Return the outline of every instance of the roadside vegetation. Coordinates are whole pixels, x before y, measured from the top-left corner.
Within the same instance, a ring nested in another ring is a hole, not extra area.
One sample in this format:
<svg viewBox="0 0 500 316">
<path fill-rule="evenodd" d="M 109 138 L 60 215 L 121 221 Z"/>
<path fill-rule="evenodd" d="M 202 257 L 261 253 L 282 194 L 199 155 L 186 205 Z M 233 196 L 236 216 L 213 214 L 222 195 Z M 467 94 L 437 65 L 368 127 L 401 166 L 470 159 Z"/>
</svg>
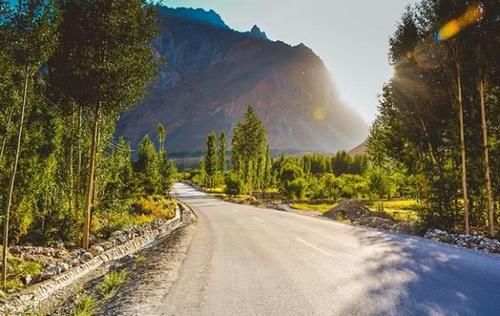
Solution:
<svg viewBox="0 0 500 316">
<path fill-rule="evenodd" d="M 84 1 L 63 0 L 18 1 L 12 6 L 9 1 L 0 0 L 0 131 L 0 202 L 3 243 L 3 289 L 10 291 L 24 286 L 18 277 L 18 270 L 26 268 L 36 275 L 37 263 L 19 262 L 9 255 L 8 245 L 60 246 L 89 248 L 91 239 L 109 237 L 114 231 L 161 218 L 170 218 L 174 216 L 175 205 L 166 194 L 170 189 L 175 171 L 173 164 L 169 162 L 165 145 L 167 134 L 166 127 L 159 123 L 156 135 L 146 136 L 135 151 L 126 140 L 113 138 L 116 121 L 121 113 L 137 103 L 144 96 L 145 88 L 154 77 L 159 61 L 154 57 L 151 40 L 159 32 L 154 5 L 142 0 Z"/>
<path fill-rule="evenodd" d="M 353 156 L 345 152 L 328 155 L 323 154 L 285 155 L 271 157 L 265 131 L 254 109 L 250 107 L 241 122 L 235 126 L 231 147 L 230 170 L 217 164 L 216 134 L 208 135 L 207 153 L 198 170 L 191 173 L 188 178 L 195 183 L 219 194 L 223 190 L 228 198 L 241 199 L 257 204 L 256 200 L 286 203 L 299 210 L 311 210 L 324 213 L 342 199 L 358 200 L 375 213 L 383 211 L 396 220 L 415 223 L 421 233 L 433 228 L 468 234 L 475 232 L 499 238 L 497 226 L 500 202 L 500 155 L 500 60 L 496 52 L 500 51 L 500 35 L 496 29 L 499 9 L 499 1 L 467 2 L 422 0 L 406 9 L 389 43 L 389 58 L 395 70 L 394 76 L 384 87 L 380 98 L 379 113 L 370 131 L 366 154 Z"/>
</svg>

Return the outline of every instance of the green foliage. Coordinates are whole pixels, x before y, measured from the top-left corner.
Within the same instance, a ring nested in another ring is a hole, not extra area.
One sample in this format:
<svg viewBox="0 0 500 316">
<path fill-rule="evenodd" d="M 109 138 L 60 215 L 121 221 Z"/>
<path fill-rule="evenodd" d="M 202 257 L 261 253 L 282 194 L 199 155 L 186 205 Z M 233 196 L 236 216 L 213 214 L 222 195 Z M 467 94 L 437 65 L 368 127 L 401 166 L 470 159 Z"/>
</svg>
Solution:
<svg viewBox="0 0 500 316">
<path fill-rule="evenodd" d="M 156 150 L 155 146 L 151 140 L 147 134 L 139 145 L 138 152 L 138 159 L 135 164 L 135 169 L 144 189 L 146 194 L 155 194 L 161 192 L 160 181 L 160 164 Z"/>
<path fill-rule="evenodd" d="M 204 159 L 204 166 L 205 172 L 207 176 L 207 181 L 206 185 L 210 188 L 214 187 L 215 183 L 214 178 L 218 169 L 217 145 L 216 133 L 210 133 L 207 138 L 207 152 Z"/>
<path fill-rule="evenodd" d="M 72 314 L 72 316 L 91 316 L 95 315 L 95 311 L 97 304 L 97 303 L 94 298 L 87 294 L 82 294 L 78 299 L 75 306 L 75 310 Z"/>
<path fill-rule="evenodd" d="M 128 276 L 128 271 L 124 271 L 126 270 L 120 272 L 112 271 L 105 275 L 104 279 L 100 285 L 98 290 L 99 294 L 105 298 L 108 298 L 114 295 L 115 292 L 118 288 L 121 285 L 125 282 Z"/>
<path fill-rule="evenodd" d="M 495 28 L 499 6 L 499 1 L 482 1 L 484 18 L 475 24 L 463 29 L 450 40 L 432 41 L 443 24 L 467 11 L 468 2 L 436 0 L 421 0 L 414 6 L 406 10 L 390 42 L 390 59 L 394 66 L 394 76 L 386 85 L 380 98 L 379 113 L 371 129 L 368 145 L 368 151 L 374 165 L 391 178 L 387 181 L 375 175 L 372 182 L 382 182 L 382 188 L 378 187 L 378 195 L 396 194 L 400 196 L 412 196 L 422 200 L 419 213 L 423 229 L 430 227 L 453 229 L 464 225 L 461 153 L 459 114 L 462 106 L 464 118 L 464 135 L 468 194 L 471 225 L 478 227 L 485 226 L 487 217 L 485 201 L 485 173 L 486 167 L 483 151 L 481 121 L 481 94 L 478 88 L 481 81 L 487 87 L 484 92 L 489 142 L 491 176 L 499 173 L 499 155 L 490 155 L 498 152 L 500 118 L 498 114 L 499 102 L 499 79 L 500 60 L 495 52 L 500 49 L 500 35 Z M 499 182 L 495 180 L 492 185 L 493 199 L 499 200 Z M 387 182 L 392 182 L 396 189 L 388 188 Z M 400 175 L 394 170 L 404 170 L 404 176 Z"/>
<path fill-rule="evenodd" d="M 40 263 L 33 261 L 16 258 L 8 256 L 7 285 L 6 290 L 18 290 L 24 287 L 24 285 L 21 279 L 23 276 L 30 275 L 33 277 L 36 277 L 42 273 L 43 267 Z"/>
<path fill-rule="evenodd" d="M 232 172 L 226 175 L 225 180 L 225 193 L 230 196 L 232 197 L 236 197 L 236 196 L 244 193 L 245 192 L 243 180 L 236 174 Z"/>
<path fill-rule="evenodd" d="M 226 167 L 226 139 L 224 131 L 222 131 L 219 136 L 218 151 L 217 157 L 218 159 L 218 170 L 222 175 L 225 173 Z"/>
<path fill-rule="evenodd" d="M 254 190 L 261 190 L 263 186 L 262 184 L 264 175 L 265 164 L 265 159 L 267 140 L 266 132 L 263 124 L 257 115 L 253 107 L 249 106 L 242 121 L 237 123 L 233 131 L 231 158 L 232 170 L 242 178 L 245 184 L 245 190 L 251 194 Z"/>
</svg>

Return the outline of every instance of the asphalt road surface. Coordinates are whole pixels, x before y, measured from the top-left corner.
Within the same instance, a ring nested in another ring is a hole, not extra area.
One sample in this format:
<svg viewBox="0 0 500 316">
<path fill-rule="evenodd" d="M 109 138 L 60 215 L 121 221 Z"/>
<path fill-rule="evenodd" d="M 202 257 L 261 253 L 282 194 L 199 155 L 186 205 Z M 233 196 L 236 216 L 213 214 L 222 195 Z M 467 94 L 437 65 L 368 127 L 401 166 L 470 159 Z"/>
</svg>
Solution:
<svg viewBox="0 0 500 316">
<path fill-rule="evenodd" d="M 206 195 L 184 184 L 175 184 L 176 197 L 192 206 L 199 217 L 198 227 L 187 256 L 179 272 L 179 277 L 158 309 L 158 314 L 169 315 L 500 315 L 500 257 L 457 248 L 416 237 L 401 236 L 342 224 L 327 220 L 283 212 L 227 203 Z"/>
</svg>

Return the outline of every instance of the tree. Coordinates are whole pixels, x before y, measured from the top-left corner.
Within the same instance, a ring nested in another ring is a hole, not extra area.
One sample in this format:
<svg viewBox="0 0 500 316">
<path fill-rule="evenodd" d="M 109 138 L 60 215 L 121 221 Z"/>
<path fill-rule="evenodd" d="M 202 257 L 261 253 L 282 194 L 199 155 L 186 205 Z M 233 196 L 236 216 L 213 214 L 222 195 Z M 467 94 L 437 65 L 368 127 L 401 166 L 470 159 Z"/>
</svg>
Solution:
<svg viewBox="0 0 500 316">
<path fill-rule="evenodd" d="M 207 150 L 204 161 L 205 165 L 204 164 L 206 174 L 208 178 L 208 185 L 210 188 L 214 187 L 214 178 L 218 169 L 217 146 L 216 133 L 210 133 L 207 138 Z"/>
<path fill-rule="evenodd" d="M 15 154 L 10 180 L 7 203 L 4 220 L 3 245 L 3 288 L 5 291 L 6 286 L 7 264 L 7 256 L 9 236 L 9 220 L 13 197 L 17 171 L 20 154 L 26 108 L 28 104 L 28 90 L 34 75 L 38 72 L 42 64 L 47 60 L 53 49 L 56 41 L 55 32 L 57 25 L 57 11 L 54 5 L 53 1 L 32 0 L 20 1 L 14 10 L 12 17 L 2 17 L 3 23 L 6 23 L 13 33 L 12 38 L 16 38 L 16 45 L 12 50 L 12 58 L 16 66 L 22 69 L 23 77 L 22 92 L 22 102 L 19 121 Z M 2 4 L 3 10 L 6 4 Z"/>
<path fill-rule="evenodd" d="M 231 160 L 233 170 L 242 178 L 249 193 L 253 193 L 254 184 L 256 181 L 256 172 L 260 167 L 258 161 L 265 153 L 267 141 L 266 132 L 263 124 L 258 117 L 253 107 L 249 106 L 246 111 L 243 120 L 237 123 L 234 129 L 233 133 L 231 153 L 232 153 Z"/>
<path fill-rule="evenodd" d="M 263 183 L 262 188 L 265 195 L 267 189 L 272 185 L 272 165 L 273 163 L 271 155 L 269 143 L 266 147 L 265 159 L 264 168 Z"/>
<path fill-rule="evenodd" d="M 160 186 L 160 177 L 159 168 L 160 164 L 156 150 L 154 144 L 151 140 L 147 134 L 139 145 L 138 152 L 138 159 L 135 165 L 135 170 L 140 174 L 142 185 L 146 194 L 155 194 L 159 192 Z"/>
<path fill-rule="evenodd" d="M 223 130 L 220 134 L 219 138 L 218 151 L 218 170 L 223 174 L 225 173 L 226 165 L 226 140 L 224 131 Z"/>
<path fill-rule="evenodd" d="M 380 207 L 382 211 L 384 209 L 382 200 L 384 196 L 388 196 L 391 192 L 391 184 L 390 180 L 381 169 L 373 169 L 369 176 L 369 185 L 370 191 L 374 193 L 381 202 Z"/>
<path fill-rule="evenodd" d="M 158 141 L 159 145 L 158 158 L 159 162 L 160 182 L 161 190 L 164 193 L 170 191 L 172 183 L 172 178 L 175 172 L 175 166 L 168 160 L 167 151 L 165 147 L 165 141 L 167 136 L 167 132 L 166 128 L 163 124 L 159 123 L 157 127 Z"/>
<path fill-rule="evenodd" d="M 89 248 L 90 223 L 94 186 L 98 142 L 101 119 L 115 116 L 132 105 L 136 104 L 144 93 L 145 87 L 154 76 L 155 68 L 151 40 L 157 33 L 157 26 L 154 8 L 142 0 L 68 0 L 62 2 L 61 44 L 50 64 L 52 78 L 58 88 L 80 105 L 91 115 L 91 124 L 92 128 L 84 211 L 84 224 L 82 240 L 82 247 Z"/>
</svg>

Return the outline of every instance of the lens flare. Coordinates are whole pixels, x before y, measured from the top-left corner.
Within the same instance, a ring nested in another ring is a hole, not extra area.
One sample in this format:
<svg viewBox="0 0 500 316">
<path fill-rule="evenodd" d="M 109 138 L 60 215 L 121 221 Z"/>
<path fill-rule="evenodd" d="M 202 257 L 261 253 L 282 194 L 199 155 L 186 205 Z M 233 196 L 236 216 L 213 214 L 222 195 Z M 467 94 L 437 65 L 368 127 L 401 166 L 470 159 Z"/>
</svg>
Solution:
<svg viewBox="0 0 500 316">
<path fill-rule="evenodd" d="M 436 38 L 437 41 L 444 41 L 449 39 L 453 37 L 468 26 L 479 23 L 483 19 L 484 15 L 484 7 L 481 2 L 477 2 L 470 5 L 466 10 L 464 14 L 459 17 L 452 20 L 443 25 L 437 33 Z"/>
<path fill-rule="evenodd" d="M 326 117 L 327 113 L 326 108 L 322 106 L 317 106 L 319 107 L 315 107 L 313 111 L 313 118 L 317 121 L 323 121 Z"/>
</svg>

